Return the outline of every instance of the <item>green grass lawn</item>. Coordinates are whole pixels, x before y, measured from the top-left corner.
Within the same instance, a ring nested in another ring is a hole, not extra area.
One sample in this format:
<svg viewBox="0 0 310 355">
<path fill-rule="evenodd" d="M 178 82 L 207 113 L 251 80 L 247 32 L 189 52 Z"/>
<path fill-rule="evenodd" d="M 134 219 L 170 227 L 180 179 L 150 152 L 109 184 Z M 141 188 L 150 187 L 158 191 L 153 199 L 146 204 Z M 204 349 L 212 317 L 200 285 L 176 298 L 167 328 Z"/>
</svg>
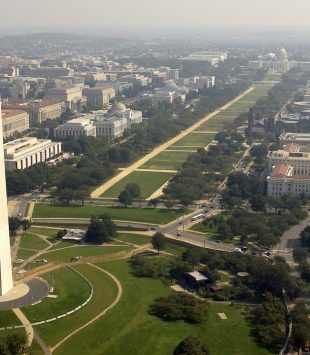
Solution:
<svg viewBox="0 0 310 355">
<path fill-rule="evenodd" d="M 112 219 L 117 220 L 133 221 L 152 224 L 165 224 L 191 211 L 179 210 L 156 209 L 150 208 L 127 208 L 117 207 L 95 206 L 88 205 L 82 206 L 64 206 L 40 203 L 35 205 L 33 217 L 36 218 L 89 218 L 104 213 L 108 213 Z"/>
<path fill-rule="evenodd" d="M 50 245 L 47 243 L 42 239 L 41 238 L 31 234 L 27 233 L 25 236 L 24 233 L 21 237 L 20 247 L 23 248 L 33 249 L 40 250 L 44 249 Z"/>
<path fill-rule="evenodd" d="M 91 301 L 87 305 L 77 312 L 67 317 L 45 325 L 36 326 L 35 329 L 44 340 L 48 346 L 53 346 L 74 330 L 92 319 L 113 302 L 116 297 L 117 292 L 117 288 L 113 280 L 107 275 L 97 270 L 89 265 L 76 265 L 74 268 L 82 274 L 93 285 L 94 291 L 94 295 Z M 74 347 L 75 350 L 71 349 L 65 354 L 69 355 L 82 354 L 84 353 L 77 348 L 79 347 Z M 86 344 L 88 343 L 89 339 L 83 338 L 80 337 L 83 332 L 77 334 L 78 338 Z M 101 332 L 103 330 L 97 329 Z"/>
<path fill-rule="evenodd" d="M 151 242 L 151 237 L 149 236 L 136 234 L 126 233 L 119 233 L 116 239 L 119 240 L 126 242 L 131 243 L 138 245 L 143 245 Z"/>
<path fill-rule="evenodd" d="M 129 251 L 131 248 L 125 245 L 120 247 L 118 246 L 75 246 L 77 245 L 71 247 L 57 250 L 40 255 L 39 259 L 46 258 L 49 262 L 51 261 L 66 260 L 76 256 L 82 256 L 86 257 L 91 256 L 98 256 L 103 255 L 125 251 Z"/>
<path fill-rule="evenodd" d="M 36 322 L 55 317 L 70 311 L 77 307 L 86 301 L 90 294 L 90 288 L 87 282 L 72 270 L 68 268 L 64 268 L 49 273 L 43 276 L 49 283 L 49 284 L 54 286 L 54 292 L 58 297 L 55 299 L 46 298 L 40 303 L 33 306 L 29 306 L 22 309 L 30 322 Z"/>
<path fill-rule="evenodd" d="M 63 248 L 75 246 L 75 243 L 68 241 L 64 241 L 60 240 L 59 242 L 54 244 L 49 250 L 49 251 L 54 250 L 55 250 Z"/>
<path fill-rule="evenodd" d="M 180 169 L 182 165 L 186 160 L 188 156 L 193 153 L 186 151 L 163 151 L 150 160 L 144 164 L 141 168 L 148 169 L 159 169 L 176 170 Z"/>
<path fill-rule="evenodd" d="M 141 193 L 143 198 L 147 198 L 154 192 L 158 189 L 174 175 L 172 173 L 158 172 L 154 172 L 134 171 L 109 189 L 101 196 L 106 197 L 110 197 L 117 198 L 121 191 L 125 189 L 126 185 L 129 183 L 134 183 L 140 186 Z"/>
<path fill-rule="evenodd" d="M 185 137 L 178 141 L 172 146 L 171 146 L 167 149 L 174 149 L 175 147 L 182 146 L 187 146 L 200 147 L 204 147 L 213 141 L 214 137 L 215 137 L 215 133 L 189 133 L 189 134 L 185 136 Z"/>
<path fill-rule="evenodd" d="M 17 258 L 15 259 L 21 259 L 25 260 L 37 253 L 37 251 L 25 249 L 19 248 L 17 254 Z"/>
<path fill-rule="evenodd" d="M 51 238 L 55 238 L 57 235 L 58 230 L 66 228 L 64 227 L 65 228 L 54 229 L 44 228 L 40 227 L 32 226 L 30 230 L 30 233 L 35 233 L 43 235 Z"/>
<path fill-rule="evenodd" d="M 21 324 L 19 320 L 13 312 L 13 311 L 8 310 L 6 311 L 0 311 L 0 327 L 12 326 L 19 325 Z M 2 331 L 0 331 L 0 338 L 2 334 Z"/>
<path fill-rule="evenodd" d="M 182 321 L 172 322 L 165 322 L 154 316 L 148 314 L 149 305 L 157 298 L 169 294 L 169 289 L 160 280 L 145 278 L 136 278 L 131 274 L 128 264 L 124 261 L 115 261 L 99 264 L 119 278 L 123 287 L 124 294 L 117 306 L 103 317 L 88 327 L 80 333 L 75 335 L 55 351 L 54 355 L 68 355 L 78 353 L 85 355 L 97 355 L 101 354 L 110 355 L 122 354 L 131 355 L 147 355 L 151 354 L 170 355 L 179 342 L 189 335 L 195 335 L 201 338 L 209 348 L 211 354 L 222 355 L 247 355 L 251 354 L 260 355 L 270 354 L 264 349 L 260 348 L 250 334 L 250 328 L 245 319 L 240 313 L 240 309 L 231 305 L 211 304 L 208 319 L 200 325 L 189 324 Z M 225 313 L 229 319 L 223 321 L 217 315 L 221 312 Z"/>
</svg>

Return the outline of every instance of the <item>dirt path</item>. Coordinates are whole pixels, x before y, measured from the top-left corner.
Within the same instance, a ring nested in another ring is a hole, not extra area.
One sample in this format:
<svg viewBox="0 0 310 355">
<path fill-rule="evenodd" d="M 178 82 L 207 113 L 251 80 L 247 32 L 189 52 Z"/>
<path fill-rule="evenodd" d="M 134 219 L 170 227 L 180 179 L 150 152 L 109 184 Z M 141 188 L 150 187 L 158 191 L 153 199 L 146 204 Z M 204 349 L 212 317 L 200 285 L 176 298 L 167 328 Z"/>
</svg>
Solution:
<svg viewBox="0 0 310 355">
<path fill-rule="evenodd" d="M 87 264 L 89 265 L 108 275 L 108 276 L 112 278 L 116 285 L 117 285 L 118 291 L 117 295 L 114 301 L 106 308 L 95 317 L 74 331 L 64 338 L 52 348 L 51 349 L 52 352 L 60 346 L 66 341 L 74 335 L 88 326 L 93 323 L 108 312 L 111 309 L 116 306 L 118 302 L 119 302 L 123 292 L 122 286 L 119 280 L 112 274 L 96 265 L 92 264 Z"/>
<path fill-rule="evenodd" d="M 29 321 L 23 313 L 19 308 L 14 308 L 12 310 L 23 325 L 25 329 L 27 336 L 27 338 L 28 346 L 31 346 L 34 336 L 34 331 Z"/>
<path fill-rule="evenodd" d="M 96 189 L 91 193 L 91 198 L 95 198 L 99 197 L 106 191 L 111 187 L 134 171 L 141 167 L 143 165 L 158 154 L 184 137 L 189 133 L 195 131 L 199 127 L 218 114 L 229 107 L 255 89 L 251 87 L 240 95 L 223 106 L 203 118 L 190 127 L 180 133 L 166 142 L 162 144 L 157 147 L 152 151 L 128 167 Z"/>
</svg>

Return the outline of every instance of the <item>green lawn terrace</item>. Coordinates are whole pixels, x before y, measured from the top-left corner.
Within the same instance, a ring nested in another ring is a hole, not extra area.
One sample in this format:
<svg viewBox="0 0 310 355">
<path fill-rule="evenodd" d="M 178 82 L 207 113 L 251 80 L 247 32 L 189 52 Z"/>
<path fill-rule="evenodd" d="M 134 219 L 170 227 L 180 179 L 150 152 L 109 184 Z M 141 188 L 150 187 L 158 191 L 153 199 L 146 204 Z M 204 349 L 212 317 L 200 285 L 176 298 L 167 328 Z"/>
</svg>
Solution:
<svg viewBox="0 0 310 355">
<path fill-rule="evenodd" d="M 215 136 L 216 132 L 212 133 L 200 132 L 201 131 L 197 131 L 190 133 L 178 141 L 168 148 L 165 150 L 172 150 L 178 148 L 182 148 L 186 149 L 190 148 L 195 151 L 198 147 L 199 148 L 205 147 L 213 141 Z"/>
<path fill-rule="evenodd" d="M 192 211 L 182 209 L 176 210 L 177 209 L 172 209 L 136 208 L 110 207 L 102 206 L 85 205 L 83 206 L 67 206 L 52 204 L 36 203 L 34 209 L 33 218 L 40 218 L 44 219 L 53 218 L 58 218 L 87 219 L 93 216 L 97 216 L 103 213 L 108 213 L 113 220 L 139 222 L 147 224 L 166 224 Z"/>
<path fill-rule="evenodd" d="M 104 316 L 86 328 L 82 332 L 75 335 L 54 351 L 55 355 L 69 354 L 75 351 L 86 355 L 101 354 L 109 355 L 116 354 L 123 354 L 126 348 L 126 355 L 141 355 L 156 354 L 171 355 L 179 342 L 189 335 L 197 335 L 206 344 L 212 354 L 223 355 L 231 354 L 246 355 L 250 354 L 265 355 L 270 354 L 267 350 L 260 348 L 251 335 L 251 329 L 246 320 L 241 314 L 242 309 L 235 306 L 211 303 L 210 306 L 208 319 L 201 324 L 197 325 L 186 323 L 182 321 L 172 322 L 166 322 L 148 313 L 149 307 L 156 298 L 168 295 L 172 292 L 161 280 L 157 279 L 133 277 L 128 262 L 124 261 L 114 261 L 96 264 L 110 272 L 120 281 L 123 289 L 123 295 L 117 305 Z M 227 320 L 220 319 L 218 313 L 223 313 L 227 316 Z"/>
<path fill-rule="evenodd" d="M 187 151 L 181 151 L 183 150 L 177 151 L 178 150 L 173 151 L 165 150 L 154 157 L 144 164 L 141 168 L 145 169 L 164 170 L 179 170 L 182 166 L 182 165 L 187 159 L 189 155 L 194 153 L 195 152 Z"/>
<path fill-rule="evenodd" d="M 274 85 L 272 84 L 264 86 L 255 86 L 253 90 L 241 99 L 236 102 L 230 106 L 213 117 L 197 129 L 199 131 L 219 131 L 228 130 L 236 128 L 235 123 L 236 118 L 240 115 L 248 112 L 249 108 L 255 105 L 256 101 L 262 97 L 267 95 L 269 90 Z"/>
<path fill-rule="evenodd" d="M 102 197 L 117 198 L 122 190 L 124 190 L 127 184 L 131 183 L 135 183 L 139 186 L 141 191 L 141 195 L 144 199 L 149 197 L 157 190 L 168 181 L 174 175 L 170 172 L 137 171 L 135 171 L 130 174 L 114 185 L 109 189 L 103 193 Z"/>
</svg>

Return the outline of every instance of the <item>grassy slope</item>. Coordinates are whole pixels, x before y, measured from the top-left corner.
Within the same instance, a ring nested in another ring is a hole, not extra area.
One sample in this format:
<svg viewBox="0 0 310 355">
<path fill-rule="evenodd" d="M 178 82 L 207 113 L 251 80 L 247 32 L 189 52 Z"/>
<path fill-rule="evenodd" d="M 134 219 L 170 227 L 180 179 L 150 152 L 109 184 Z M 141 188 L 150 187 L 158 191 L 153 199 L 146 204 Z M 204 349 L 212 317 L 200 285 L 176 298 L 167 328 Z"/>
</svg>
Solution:
<svg viewBox="0 0 310 355">
<path fill-rule="evenodd" d="M 55 351 L 55 355 L 68 355 L 75 354 L 77 350 L 85 355 L 97 355 L 101 354 L 110 355 L 124 354 L 124 348 L 126 355 L 147 355 L 152 354 L 171 355 L 177 344 L 187 336 L 194 334 L 202 338 L 209 348 L 211 354 L 224 355 L 230 354 L 234 355 L 246 355 L 250 354 L 261 355 L 269 354 L 266 350 L 260 349 L 250 335 L 250 329 L 238 308 L 227 305 L 212 304 L 210 308 L 210 315 L 208 320 L 200 325 L 191 325 L 181 321 L 175 322 L 164 322 L 159 319 L 148 314 L 148 308 L 155 298 L 169 294 L 169 290 L 158 280 L 143 278 L 136 278 L 130 274 L 127 263 L 123 261 L 100 264 L 119 278 L 124 288 L 124 294 L 118 305 L 109 313 L 81 333 L 76 335 Z M 223 321 L 217 316 L 218 312 L 223 312 L 228 316 L 228 320 Z"/>
<path fill-rule="evenodd" d="M 32 322 L 43 321 L 41 320 L 52 318 L 72 310 L 83 303 L 88 297 L 90 293 L 90 289 L 89 286 L 85 280 L 68 268 L 65 268 L 48 273 L 43 277 L 52 285 L 54 285 L 54 294 L 58 295 L 57 299 L 51 299 L 47 298 L 37 305 L 24 308 L 23 311 L 29 320 Z"/>
<path fill-rule="evenodd" d="M 60 250 L 56 250 L 52 252 L 40 255 L 40 259 L 45 258 L 49 261 L 66 260 L 76 256 L 96 256 L 108 254 L 115 253 L 123 251 L 129 251 L 130 247 L 125 245 L 121 247 L 115 246 L 74 246 Z"/>
<path fill-rule="evenodd" d="M 92 284 L 94 288 L 94 295 L 89 304 L 79 311 L 69 316 L 52 323 L 35 327 L 36 330 L 46 343 L 50 346 L 54 345 L 74 330 L 87 322 L 96 316 L 101 311 L 111 304 L 115 298 L 117 293 L 117 289 L 115 283 L 110 277 L 88 265 L 79 265 L 74 267 L 87 278 Z M 67 354 L 82 354 L 84 353 L 79 351 L 78 346 L 74 352 L 71 350 Z M 86 338 L 79 338 L 86 344 L 87 344 Z M 81 333 L 77 335 L 80 337 Z"/>
</svg>

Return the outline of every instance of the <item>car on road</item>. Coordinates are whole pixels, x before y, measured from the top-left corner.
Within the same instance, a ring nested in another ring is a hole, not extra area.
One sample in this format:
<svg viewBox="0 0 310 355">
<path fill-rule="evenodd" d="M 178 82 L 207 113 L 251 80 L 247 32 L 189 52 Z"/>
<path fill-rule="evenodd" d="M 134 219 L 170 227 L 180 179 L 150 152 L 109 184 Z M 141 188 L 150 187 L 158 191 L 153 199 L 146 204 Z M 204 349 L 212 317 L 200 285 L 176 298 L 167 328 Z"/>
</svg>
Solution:
<svg viewBox="0 0 310 355">
<path fill-rule="evenodd" d="M 177 232 L 177 236 L 181 236 L 183 235 L 179 232 Z"/>
<path fill-rule="evenodd" d="M 216 243 L 220 243 L 220 240 L 216 240 Z"/>
<path fill-rule="evenodd" d="M 234 251 L 238 253 L 242 253 L 242 249 L 238 247 L 237 247 L 233 249 L 235 250 Z"/>
<path fill-rule="evenodd" d="M 24 259 L 19 259 L 15 260 L 15 262 L 16 264 L 20 264 L 24 262 Z"/>
</svg>

